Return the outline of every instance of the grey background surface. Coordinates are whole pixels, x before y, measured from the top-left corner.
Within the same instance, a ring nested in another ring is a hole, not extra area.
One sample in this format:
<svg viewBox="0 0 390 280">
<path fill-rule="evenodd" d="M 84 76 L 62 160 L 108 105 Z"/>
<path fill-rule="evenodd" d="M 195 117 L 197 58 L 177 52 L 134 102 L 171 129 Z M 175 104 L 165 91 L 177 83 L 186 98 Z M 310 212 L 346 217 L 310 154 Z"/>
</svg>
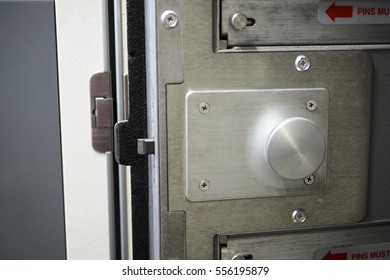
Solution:
<svg viewBox="0 0 390 280">
<path fill-rule="evenodd" d="M 0 1 L 0 151 L 0 259 L 66 259 L 61 161 L 60 125 L 59 114 L 54 7 L 54 1 Z"/>
<path fill-rule="evenodd" d="M 372 51 L 371 55 L 374 65 L 373 109 L 371 141 L 371 157 L 368 211 L 367 220 L 390 220 L 390 129 L 390 76 L 390 51 L 380 50 Z"/>
</svg>

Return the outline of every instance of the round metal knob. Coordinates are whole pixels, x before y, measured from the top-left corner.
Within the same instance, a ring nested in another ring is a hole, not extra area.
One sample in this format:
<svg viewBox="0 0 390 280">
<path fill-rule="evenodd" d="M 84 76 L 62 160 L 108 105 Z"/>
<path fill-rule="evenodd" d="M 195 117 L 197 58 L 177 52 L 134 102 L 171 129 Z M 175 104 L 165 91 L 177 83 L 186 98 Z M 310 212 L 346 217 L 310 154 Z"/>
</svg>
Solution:
<svg viewBox="0 0 390 280">
<path fill-rule="evenodd" d="M 292 180 L 302 179 L 314 173 L 320 167 L 324 160 L 326 152 L 326 140 L 319 127 L 313 122 L 307 119 L 295 117 L 287 119 L 274 128 L 268 138 L 266 145 L 266 155 L 267 161 L 271 168 L 281 177 L 285 179 Z"/>
<path fill-rule="evenodd" d="M 231 22 L 233 26 L 236 30 L 241 30 L 245 28 L 248 24 L 248 19 L 244 14 L 238 13 L 236 13 L 232 16 L 231 21 Z"/>
</svg>

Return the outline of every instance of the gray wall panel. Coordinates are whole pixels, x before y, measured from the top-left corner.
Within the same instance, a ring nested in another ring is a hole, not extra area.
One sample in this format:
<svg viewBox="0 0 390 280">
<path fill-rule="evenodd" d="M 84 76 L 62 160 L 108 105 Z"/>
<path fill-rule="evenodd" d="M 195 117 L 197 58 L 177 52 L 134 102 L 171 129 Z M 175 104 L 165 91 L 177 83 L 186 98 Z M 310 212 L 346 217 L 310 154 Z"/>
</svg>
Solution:
<svg viewBox="0 0 390 280">
<path fill-rule="evenodd" d="M 64 216 L 62 183 L 60 131 L 55 32 L 54 1 L 0 1 L 0 135 L 0 259 L 62 259 L 66 258 L 65 247 Z"/>
</svg>

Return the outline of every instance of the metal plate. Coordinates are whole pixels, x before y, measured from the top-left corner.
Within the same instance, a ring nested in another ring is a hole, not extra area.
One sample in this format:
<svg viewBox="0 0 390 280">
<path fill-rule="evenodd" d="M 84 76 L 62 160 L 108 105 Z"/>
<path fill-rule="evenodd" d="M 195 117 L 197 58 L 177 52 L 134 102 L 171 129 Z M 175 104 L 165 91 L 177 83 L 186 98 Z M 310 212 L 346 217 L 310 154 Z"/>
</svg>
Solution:
<svg viewBox="0 0 390 280">
<path fill-rule="evenodd" d="M 155 75 L 156 83 L 151 85 L 150 92 L 154 96 L 148 100 L 156 100 L 155 117 L 150 123 L 153 131 L 159 133 L 156 139 L 156 155 L 151 157 L 151 170 L 156 167 L 159 172 L 152 172 L 151 182 L 158 183 L 151 188 L 158 190 L 153 199 L 158 199 L 161 221 L 154 220 L 156 225 L 161 226 L 161 249 L 161 258 L 209 259 L 213 257 L 212 239 L 218 233 L 269 231 L 288 228 L 297 228 L 360 222 L 366 215 L 371 112 L 372 78 L 373 68 L 371 59 L 367 53 L 354 51 L 327 51 L 305 52 L 301 49 L 296 52 L 284 52 L 272 53 L 268 52 L 248 53 L 215 53 L 212 48 L 214 42 L 211 27 L 213 23 L 212 3 L 208 0 L 181 1 L 181 17 L 179 21 L 183 30 L 183 83 L 170 77 L 175 63 L 166 63 L 164 52 L 176 50 L 171 45 L 157 44 L 157 49 L 148 57 L 157 59 L 158 71 Z M 187 200 L 185 192 L 186 177 L 185 164 L 185 108 L 187 92 L 269 89 L 287 89 L 291 88 L 326 88 L 329 93 L 329 110 L 327 164 L 327 191 L 321 194 L 194 202 Z M 299 55 L 305 55 L 311 59 L 311 68 L 304 72 L 297 71 L 294 62 Z M 300 224 L 294 223 L 291 216 L 294 210 L 299 208 L 306 210 L 307 218 L 305 222 Z M 157 37 L 158 41 L 165 39 L 163 32 L 158 32 Z M 159 20 L 161 15 L 158 11 L 151 20 Z M 162 5 L 164 1 L 158 1 L 158 5 Z M 166 7 L 174 11 L 176 7 Z"/>
<path fill-rule="evenodd" d="M 324 191 L 326 179 L 326 160 L 315 173 L 315 182 L 309 186 L 305 184 L 303 178 L 292 180 L 283 179 L 267 164 L 266 151 L 267 141 L 275 128 L 286 119 L 300 117 L 316 123 L 327 140 L 328 126 L 329 92 L 325 89 L 274 89 L 272 90 L 244 90 L 189 92 L 186 98 L 186 160 L 185 164 L 186 172 L 186 197 L 192 201 L 199 201 L 277 196 L 288 195 L 317 194 Z M 306 109 L 308 100 L 316 100 L 317 108 L 314 112 Z M 208 188 L 202 187 L 202 182 L 207 182 Z M 309 141 L 315 137 L 307 135 Z M 308 133 L 306 127 L 303 137 Z M 291 165 L 290 170 L 295 168 Z"/>
<path fill-rule="evenodd" d="M 292 230 L 269 232 L 264 232 L 256 234 L 240 235 L 221 235 L 216 238 L 216 253 L 215 258 L 226 260 L 232 259 L 237 254 L 250 256 L 254 259 L 280 259 L 298 260 L 307 259 L 317 259 L 321 255 L 321 259 L 341 258 L 341 256 L 332 256 L 333 253 L 345 252 L 349 250 L 352 252 L 363 252 L 365 247 L 377 260 L 388 248 L 388 244 L 390 241 L 390 225 L 387 223 L 372 223 L 374 224 L 349 225 L 351 226 L 324 228 L 313 228 L 301 230 Z M 353 259 L 358 259 L 357 254 Z M 342 247 L 346 248 L 343 251 Z M 325 254 L 319 254 L 324 253 L 325 248 Z"/>
<path fill-rule="evenodd" d="M 221 15 L 220 24 L 221 28 L 220 33 L 220 40 L 227 41 L 227 48 L 255 46 L 283 46 L 348 45 L 365 45 L 386 44 L 390 44 L 390 24 L 376 25 L 371 25 L 367 24 L 359 25 L 324 25 L 319 22 L 318 18 L 319 0 L 296 0 L 292 1 L 256 0 L 238 1 L 240 0 L 221 0 L 220 5 Z M 240 30 L 234 27 L 232 23 L 232 19 L 233 15 L 238 13 L 243 14 L 248 18 L 254 19 L 256 23 L 252 26 L 248 26 Z M 329 2 L 330 7 L 333 1 Z"/>
</svg>

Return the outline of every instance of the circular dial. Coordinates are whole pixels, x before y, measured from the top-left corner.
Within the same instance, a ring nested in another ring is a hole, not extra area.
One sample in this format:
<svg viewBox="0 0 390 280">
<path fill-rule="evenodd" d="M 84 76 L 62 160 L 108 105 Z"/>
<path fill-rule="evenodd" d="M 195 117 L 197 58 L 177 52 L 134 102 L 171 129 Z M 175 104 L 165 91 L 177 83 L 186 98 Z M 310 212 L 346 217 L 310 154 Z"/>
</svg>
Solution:
<svg viewBox="0 0 390 280">
<path fill-rule="evenodd" d="M 315 123 L 308 119 L 296 117 L 285 120 L 274 128 L 268 138 L 266 145 L 266 155 L 267 161 L 271 168 L 281 177 L 285 179 L 292 180 L 302 179 L 314 173 L 320 167 L 324 160 L 326 152 L 326 140 L 320 129 Z"/>
</svg>

